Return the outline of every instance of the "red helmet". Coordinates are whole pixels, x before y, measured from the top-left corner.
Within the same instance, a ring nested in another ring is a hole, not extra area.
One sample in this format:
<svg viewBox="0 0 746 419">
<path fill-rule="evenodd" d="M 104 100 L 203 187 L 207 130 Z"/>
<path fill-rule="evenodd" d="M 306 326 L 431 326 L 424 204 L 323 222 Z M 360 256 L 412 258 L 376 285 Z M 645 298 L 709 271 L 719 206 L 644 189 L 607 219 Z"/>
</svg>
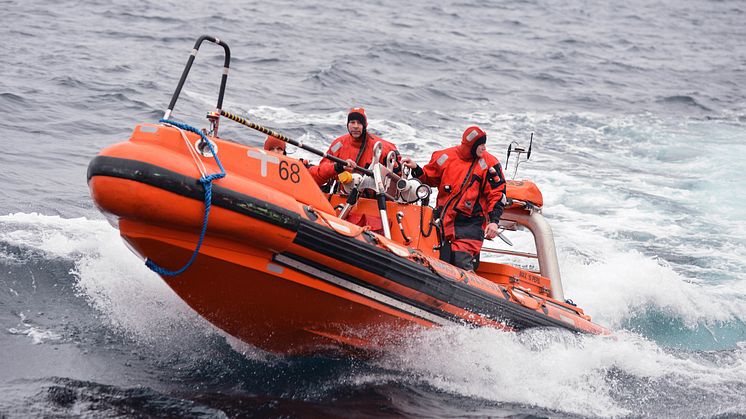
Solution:
<svg viewBox="0 0 746 419">
<path fill-rule="evenodd" d="M 274 148 L 281 148 L 283 152 L 284 153 L 285 153 L 286 147 L 286 143 L 283 141 L 275 137 L 271 136 L 267 136 L 267 137 L 264 144 L 264 150 L 268 151 Z"/>
<path fill-rule="evenodd" d="M 364 108 L 360 107 L 352 107 L 348 113 L 347 124 L 352 120 L 356 120 L 362 123 L 363 127 L 367 128 L 367 117 Z"/>
</svg>

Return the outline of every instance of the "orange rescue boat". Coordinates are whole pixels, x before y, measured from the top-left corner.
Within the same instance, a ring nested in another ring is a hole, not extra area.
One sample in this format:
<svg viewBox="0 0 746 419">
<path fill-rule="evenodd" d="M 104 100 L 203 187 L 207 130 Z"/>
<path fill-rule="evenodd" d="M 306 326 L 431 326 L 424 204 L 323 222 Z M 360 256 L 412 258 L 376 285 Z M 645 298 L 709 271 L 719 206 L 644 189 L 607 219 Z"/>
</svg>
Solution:
<svg viewBox="0 0 746 419">
<path fill-rule="evenodd" d="M 393 173 L 388 165 L 376 164 L 356 175 L 354 185 L 342 189 L 342 194 L 324 194 L 299 160 L 222 139 L 217 134 L 221 115 L 314 152 L 325 154 L 221 109 L 231 53 L 225 42 L 205 35 L 197 41 L 164 117 L 159 124 L 137 124 L 129 140 L 104 149 L 88 166 L 88 181 L 93 199 L 135 253 L 147 259 L 149 264 L 188 305 L 217 327 L 254 346 L 279 354 L 303 354 L 324 351 L 374 351 L 384 340 L 402 338 L 410 328 L 455 324 L 497 327 L 511 332 L 534 327 L 556 327 L 584 333 L 609 334 L 608 330 L 593 323 L 582 310 L 564 298 L 551 229 L 541 214 L 541 192 L 531 181 L 509 182 L 508 194 L 513 204 L 505 210 L 500 224 L 505 230 L 524 227 L 534 235 L 536 254 L 502 251 L 508 254 L 538 258 L 539 269 L 535 272 L 507 264 L 482 261 L 476 273 L 462 270 L 438 259 L 438 224 L 431 208 L 423 203 L 430 189 Z M 217 109 L 207 115 L 211 126 L 203 132 L 169 120 L 180 92 L 201 43 L 206 40 L 224 47 L 226 56 Z M 381 235 L 349 221 L 366 216 L 383 219 Z M 375 192 L 379 199 L 357 197 L 366 188 Z"/>
</svg>

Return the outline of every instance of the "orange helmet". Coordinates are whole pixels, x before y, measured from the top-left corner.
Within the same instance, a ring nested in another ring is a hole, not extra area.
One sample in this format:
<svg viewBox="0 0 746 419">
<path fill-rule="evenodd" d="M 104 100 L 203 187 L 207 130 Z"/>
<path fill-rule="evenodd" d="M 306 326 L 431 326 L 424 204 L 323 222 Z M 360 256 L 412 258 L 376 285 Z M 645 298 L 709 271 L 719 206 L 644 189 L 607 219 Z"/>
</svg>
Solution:
<svg viewBox="0 0 746 419">
<path fill-rule="evenodd" d="M 275 137 L 271 136 L 267 136 L 267 137 L 264 144 L 264 150 L 268 151 L 273 149 L 274 148 L 278 148 L 282 149 L 284 155 L 286 151 L 286 143 L 283 141 Z"/>
<path fill-rule="evenodd" d="M 367 117 L 364 108 L 360 107 L 352 107 L 348 113 L 347 123 L 353 120 L 357 120 L 357 121 L 361 122 L 365 129 L 367 126 Z"/>
</svg>

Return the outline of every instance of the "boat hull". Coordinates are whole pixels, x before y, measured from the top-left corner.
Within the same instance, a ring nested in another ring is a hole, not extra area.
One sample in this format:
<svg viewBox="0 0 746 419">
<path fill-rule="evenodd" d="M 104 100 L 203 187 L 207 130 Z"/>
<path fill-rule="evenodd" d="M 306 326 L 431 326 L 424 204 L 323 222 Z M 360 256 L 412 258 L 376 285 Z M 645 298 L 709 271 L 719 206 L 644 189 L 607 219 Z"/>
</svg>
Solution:
<svg viewBox="0 0 746 419">
<path fill-rule="evenodd" d="M 405 337 L 410 328 L 454 324 L 467 324 L 517 330 L 533 327 L 559 327 L 576 332 L 609 333 L 574 307 L 522 287 L 500 285 L 496 274 L 485 271 L 484 277 L 454 267 L 436 259 L 432 247 L 434 237 L 416 237 L 421 249 L 409 247 L 403 239 L 422 228 L 431 208 L 390 204 L 389 212 L 406 211 L 401 233 L 390 240 L 337 218 L 331 206 L 315 185 L 310 189 L 310 174 L 299 168 L 295 186 L 279 181 L 283 171 L 273 172 L 274 166 L 252 160 L 260 151 L 215 139 L 229 175 L 213 184 L 207 233 L 199 253 L 191 267 L 178 276 L 162 276 L 169 286 L 193 309 L 216 326 L 243 341 L 272 352 L 287 354 L 315 353 L 321 351 L 370 351 Z M 198 162 L 210 170 L 210 159 L 186 152 L 193 139 L 181 141 L 183 136 L 171 127 L 150 127 L 146 130 L 136 129 L 131 140 L 103 151 L 89 166 L 89 185 L 95 203 L 112 221 L 135 252 L 169 270 L 179 269 L 190 257 L 197 244 L 205 208 L 204 189 L 197 180 L 200 174 Z M 275 165 L 291 167 L 292 159 L 280 157 Z"/>
<path fill-rule="evenodd" d="M 167 284 L 194 310 L 214 325 L 237 338 L 271 352 L 286 354 L 301 354 L 323 352 L 347 352 L 359 349 L 368 350 L 396 338 L 397 334 L 381 334 L 380 330 L 394 331 L 408 328 L 413 324 L 430 325 L 430 323 L 344 289 L 293 270 L 274 260 L 273 253 L 246 246 L 241 246 L 218 239 L 208 239 L 194 265 L 184 273 L 176 277 L 163 277 Z M 140 254 L 157 254 L 161 257 L 179 261 L 188 260 L 196 235 L 162 230 L 143 224 L 124 222 L 121 226 L 123 234 L 129 244 Z"/>
</svg>

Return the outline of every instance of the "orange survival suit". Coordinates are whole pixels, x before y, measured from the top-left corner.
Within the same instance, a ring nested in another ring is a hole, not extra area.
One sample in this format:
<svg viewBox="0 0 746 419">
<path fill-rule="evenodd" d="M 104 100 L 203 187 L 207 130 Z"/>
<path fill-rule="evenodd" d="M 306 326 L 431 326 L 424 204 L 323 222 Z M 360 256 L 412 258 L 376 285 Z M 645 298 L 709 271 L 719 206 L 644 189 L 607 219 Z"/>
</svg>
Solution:
<svg viewBox="0 0 746 419">
<path fill-rule="evenodd" d="M 479 257 L 484 237 L 484 230 L 488 222 L 498 223 L 506 202 L 506 183 L 501 166 L 497 158 L 485 151 L 478 159 L 475 154 L 477 146 L 486 142 L 486 133 L 478 126 L 471 126 L 463 132 L 461 145 L 434 152 L 429 163 L 422 168 L 416 167 L 412 173 L 424 183 L 438 188 L 436 210 L 441 220 L 442 229 L 440 258 L 443 260 L 467 270 L 475 270 L 478 265 Z"/>
<path fill-rule="evenodd" d="M 350 109 L 347 120 L 348 130 L 350 121 L 355 120 L 361 122 L 364 128 L 360 140 L 356 140 L 349 132 L 333 141 L 326 153 L 344 160 L 353 160 L 358 166 L 369 167 L 374 157 L 374 147 L 377 142 L 381 142 L 382 150 L 379 163 L 386 164 L 386 158 L 391 151 L 395 152 L 397 163 L 402 159 L 395 145 L 367 131 L 367 117 L 363 108 L 358 107 Z M 308 170 L 318 185 L 324 185 L 345 170 L 343 166 L 324 157 L 317 166 L 312 166 Z M 378 215 L 370 214 L 353 214 L 348 215 L 347 220 L 361 226 L 369 225 L 374 232 L 382 232 L 382 220 Z"/>
<path fill-rule="evenodd" d="M 368 167 L 372 161 L 373 157 L 373 147 L 379 140 L 382 144 L 382 152 L 380 158 L 380 162 L 384 164 L 389 152 L 394 151 L 397 155 L 397 161 L 400 160 L 399 153 L 395 145 L 371 133 L 367 132 L 367 118 L 363 108 L 353 108 L 349 111 L 347 123 L 353 120 L 358 120 L 363 124 L 364 128 L 361 140 L 357 140 L 348 133 L 339 137 L 332 142 L 326 153 L 344 160 L 351 159 L 359 166 Z M 318 165 L 311 168 L 310 173 L 318 185 L 322 185 L 326 183 L 344 170 L 341 166 L 328 159 L 325 158 L 320 161 Z"/>
</svg>

